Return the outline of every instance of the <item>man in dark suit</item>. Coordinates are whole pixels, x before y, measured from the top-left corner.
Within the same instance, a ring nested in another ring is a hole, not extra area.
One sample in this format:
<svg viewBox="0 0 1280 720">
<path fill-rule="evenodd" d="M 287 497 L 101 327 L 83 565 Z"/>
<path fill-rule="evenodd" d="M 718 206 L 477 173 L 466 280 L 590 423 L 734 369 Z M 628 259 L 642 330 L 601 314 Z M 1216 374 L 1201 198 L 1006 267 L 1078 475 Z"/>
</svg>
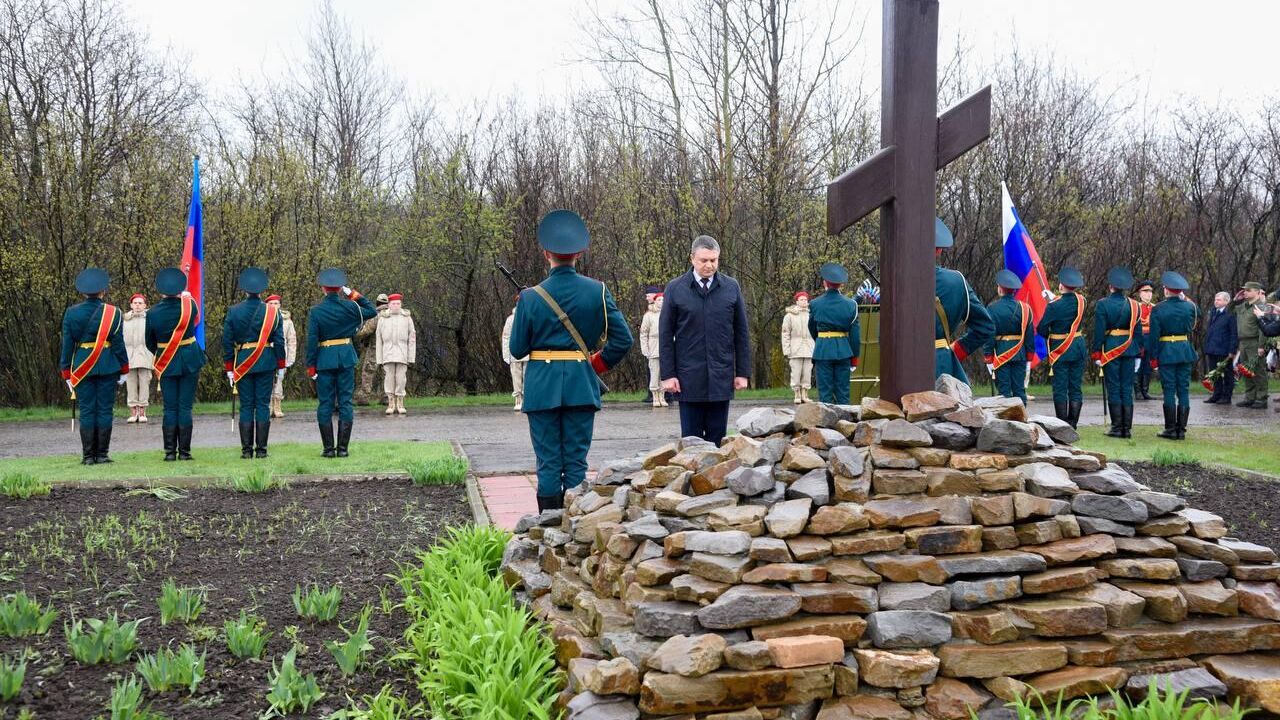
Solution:
<svg viewBox="0 0 1280 720">
<path fill-rule="evenodd" d="M 1238 345 L 1237 324 L 1234 314 L 1229 311 L 1231 296 L 1225 292 L 1218 292 L 1215 296 L 1213 309 L 1208 313 L 1206 334 L 1203 349 L 1207 367 L 1206 372 L 1212 372 L 1229 356 L 1234 354 Z M 1234 390 L 1235 380 L 1234 368 L 1229 367 L 1216 379 L 1211 396 L 1203 402 L 1211 404 L 1230 404 Z"/>
<path fill-rule="evenodd" d="M 659 324 L 661 373 L 664 391 L 680 394 L 681 436 L 697 436 L 718 445 L 726 433 L 729 404 L 736 390 L 747 388 L 751 369 L 751 359 L 745 300 L 736 279 L 718 272 L 720 250 L 717 240 L 703 234 L 693 241 L 691 252 L 692 270 L 667 283 Z"/>
</svg>

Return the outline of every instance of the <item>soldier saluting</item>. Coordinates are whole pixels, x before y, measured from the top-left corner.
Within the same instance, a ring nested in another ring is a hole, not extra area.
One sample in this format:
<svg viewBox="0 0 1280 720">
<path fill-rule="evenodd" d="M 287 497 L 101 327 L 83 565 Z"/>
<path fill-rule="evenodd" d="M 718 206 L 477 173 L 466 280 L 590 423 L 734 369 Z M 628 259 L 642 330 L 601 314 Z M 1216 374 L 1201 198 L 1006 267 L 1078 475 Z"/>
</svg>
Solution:
<svg viewBox="0 0 1280 720">
<path fill-rule="evenodd" d="M 317 280 L 326 296 L 309 310 L 306 359 L 308 376 L 315 382 L 318 399 L 317 420 L 322 441 L 322 457 L 348 457 L 348 447 L 354 420 L 352 397 L 354 390 L 354 374 L 358 359 L 352 340 L 365 321 L 377 316 L 378 310 L 367 298 L 347 285 L 348 279 L 342 269 L 331 268 L 320 271 Z M 339 416 L 336 443 L 332 417 L 336 409 Z"/>
<path fill-rule="evenodd" d="M 239 278 L 239 288 L 248 295 L 246 299 L 228 309 L 222 335 L 224 366 L 229 383 L 239 389 L 240 400 L 239 429 L 242 459 L 266 458 L 271 418 L 270 405 L 275 376 L 273 372 L 283 376 L 286 360 L 282 324 L 278 308 L 262 301 L 260 294 L 268 288 L 268 274 L 259 267 L 245 268 Z"/>
<path fill-rule="evenodd" d="M 63 317 L 60 362 L 61 373 L 78 404 L 81 420 L 82 464 L 110 463 L 109 448 L 112 432 L 114 395 L 117 385 L 125 384 L 129 370 L 127 352 L 123 335 L 123 315 L 119 308 L 103 301 L 109 283 L 107 271 L 97 268 L 87 268 L 76 277 L 75 289 L 86 298 L 66 310 Z"/>
<path fill-rule="evenodd" d="M 578 274 L 574 265 L 591 242 L 584 222 L 577 214 L 567 210 L 553 210 L 538 225 L 537 238 L 550 268 L 548 276 L 540 285 L 522 291 L 516 307 L 510 342 L 511 356 L 528 356 L 522 410 L 528 418 L 531 438 L 537 461 L 537 501 L 539 510 L 563 507 L 564 492 L 584 481 L 593 433 L 594 415 L 600 408 L 600 385 L 598 377 L 623 359 L 632 344 L 632 335 L 609 290 L 601 282 Z M 605 337 L 604 348 L 594 352 L 586 345 L 588 337 L 594 343 Z"/>
<path fill-rule="evenodd" d="M 193 407 L 200 370 L 206 363 L 205 352 L 196 344 L 195 331 L 201 319 L 201 308 L 186 290 L 188 277 L 180 269 L 171 267 L 157 272 L 154 286 L 164 298 L 146 314 L 145 341 L 148 350 L 154 355 L 153 370 L 159 379 L 164 405 L 162 432 L 165 461 L 192 460 L 190 452 L 193 427 Z"/>
</svg>

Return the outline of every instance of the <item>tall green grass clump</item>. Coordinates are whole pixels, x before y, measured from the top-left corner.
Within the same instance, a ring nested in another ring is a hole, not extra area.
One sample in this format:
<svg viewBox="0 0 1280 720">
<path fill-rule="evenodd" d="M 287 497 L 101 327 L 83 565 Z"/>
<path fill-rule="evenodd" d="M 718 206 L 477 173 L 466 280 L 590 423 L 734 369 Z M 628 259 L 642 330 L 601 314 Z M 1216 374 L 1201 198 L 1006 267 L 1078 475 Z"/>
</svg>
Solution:
<svg viewBox="0 0 1280 720">
<path fill-rule="evenodd" d="M 313 584 L 305 593 L 301 586 L 296 586 L 292 598 L 296 610 L 299 616 L 312 622 L 328 622 L 336 618 L 342 598 L 342 590 L 340 586 L 334 585 L 322 591 L 317 584 Z"/>
<path fill-rule="evenodd" d="M 23 591 L 0 599 L 0 636 L 15 638 L 33 635 L 43 635 L 48 631 L 58 614 L 51 603 L 43 608 Z"/>
<path fill-rule="evenodd" d="M 163 693 L 175 689 L 185 688 L 189 694 L 194 694 L 196 688 L 205 676 L 205 662 L 206 652 L 196 656 L 194 647 L 184 643 L 176 652 L 169 648 L 142 656 L 136 664 L 137 673 L 143 677 L 152 692 Z"/>
<path fill-rule="evenodd" d="M 313 673 L 303 674 L 296 668 L 296 658 L 297 648 L 293 647 L 284 655 L 279 665 L 274 664 L 269 679 L 270 688 L 267 697 L 272 715 L 282 717 L 296 711 L 307 712 L 313 704 L 324 696 Z"/>
<path fill-rule="evenodd" d="M 167 625 L 174 620 L 189 623 L 197 619 L 203 609 L 206 596 L 204 591 L 197 588 L 177 587 L 173 579 L 167 579 L 162 586 L 161 595 L 158 601 L 162 625 Z"/>
<path fill-rule="evenodd" d="M 154 712 L 142 705 L 142 687 L 136 677 L 132 675 L 121 680 L 114 686 L 108 707 L 108 720 L 165 720 L 164 716 Z"/>
<path fill-rule="evenodd" d="M 507 588 L 497 574 L 508 533 L 491 527 L 452 528 L 447 538 L 418 557 L 418 564 L 403 567 L 398 581 L 405 595 L 404 607 L 411 621 L 405 635 L 407 648 L 396 658 L 411 661 L 418 689 L 429 705 L 434 719 L 447 720 L 481 717 L 516 717 L 545 720 L 553 718 L 552 705 L 560 680 L 554 661 L 554 645 L 545 633 L 534 627 L 530 614 L 515 606 Z"/>
<path fill-rule="evenodd" d="M 1167 687 L 1161 688 L 1153 681 L 1145 698 L 1136 704 L 1114 690 L 1109 692 L 1114 704 L 1113 708 L 1103 708 L 1097 698 L 1077 699 L 1065 704 L 1061 694 L 1052 702 L 1035 692 L 1006 705 L 1016 714 L 1018 720 L 1240 720 L 1253 710 L 1241 709 L 1238 698 L 1230 707 L 1201 698 L 1190 700 L 1190 690 L 1175 692 Z M 977 715 L 971 710 L 971 719 Z"/>
<path fill-rule="evenodd" d="M 265 621 L 255 616 L 250 616 L 242 609 L 237 619 L 227 620 L 224 624 L 224 630 L 229 651 L 238 659 L 257 659 L 261 657 L 270 634 L 264 631 Z"/>
<path fill-rule="evenodd" d="M 284 477 L 276 478 L 269 469 L 260 467 L 251 470 L 244 475 L 238 475 L 230 478 L 230 488 L 237 492 L 256 494 L 278 489 L 285 489 L 289 487 L 289 481 Z"/>
<path fill-rule="evenodd" d="M 83 665 L 93 665 L 101 663 L 118 664 L 127 660 L 137 646 L 137 636 L 140 620 L 120 623 L 115 613 L 105 620 L 95 619 L 77 620 L 64 626 L 67 643 L 74 658 Z"/>
<path fill-rule="evenodd" d="M 418 486 L 441 485 L 455 485 L 464 483 L 469 466 L 465 458 L 450 455 L 450 457 L 413 461 L 408 463 L 406 468 L 414 484 Z"/>
<path fill-rule="evenodd" d="M 30 473 L 24 472 L 13 472 L 0 475 L 0 494 L 12 498 L 25 500 L 31 497 L 48 495 L 51 491 L 51 487 L 48 482 Z"/>
<path fill-rule="evenodd" d="M 20 692 L 24 681 L 27 666 L 26 659 L 26 653 L 22 652 L 14 659 L 7 656 L 0 656 L 0 702 L 7 702 L 16 697 Z"/>
<path fill-rule="evenodd" d="M 1183 451 L 1172 449 L 1161 448 L 1153 451 L 1152 458 L 1153 465 L 1164 467 L 1183 465 L 1196 466 L 1200 466 L 1200 460 L 1193 455 Z"/>
</svg>

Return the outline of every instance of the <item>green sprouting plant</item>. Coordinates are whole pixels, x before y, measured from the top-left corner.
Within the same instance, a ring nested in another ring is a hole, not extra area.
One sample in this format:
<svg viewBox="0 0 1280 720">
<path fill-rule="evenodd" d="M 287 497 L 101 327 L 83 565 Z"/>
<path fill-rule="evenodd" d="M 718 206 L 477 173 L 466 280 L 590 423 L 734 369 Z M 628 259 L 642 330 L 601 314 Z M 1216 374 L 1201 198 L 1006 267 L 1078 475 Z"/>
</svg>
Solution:
<svg viewBox="0 0 1280 720">
<path fill-rule="evenodd" d="M 426 716 L 426 711 L 421 703 L 410 706 L 405 699 L 394 694 L 390 685 L 384 685 L 376 695 L 364 695 L 358 701 L 348 696 L 349 708 L 335 712 L 327 720 L 404 720 Z"/>
<path fill-rule="evenodd" d="M 197 656 L 193 646 L 183 643 L 176 652 L 169 648 L 142 656 L 136 664 L 136 671 L 146 682 L 150 691 L 159 693 L 178 688 L 186 688 L 189 694 L 193 694 L 199 683 L 203 680 L 205 673 L 205 652 Z"/>
<path fill-rule="evenodd" d="M 296 648 L 291 648 L 283 657 L 279 667 L 273 662 L 272 672 L 270 676 L 270 689 L 267 696 L 271 711 L 282 717 L 296 710 L 307 712 L 312 704 L 324 696 L 324 692 L 320 690 L 315 675 L 311 672 L 304 676 L 296 667 Z"/>
<path fill-rule="evenodd" d="M 72 623 L 63 625 L 68 645 L 74 658 L 83 665 L 92 665 L 102 663 L 117 664 L 126 661 L 136 647 L 138 627 L 142 620 L 137 620 L 120 624 L 114 611 L 107 620 L 94 619 L 76 620 Z"/>
<path fill-rule="evenodd" d="M 339 643 L 332 641 L 326 642 L 325 646 L 333 656 L 344 676 L 351 676 L 360 668 L 365 653 L 373 649 L 372 645 L 369 641 L 368 627 L 373 608 L 367 603 L 359 614 L 358 625 L 354 633 L 340 627 L 348 636 L 345 642 Z"/>
<path fill-rule="evenodd" d="M 26 499 L 31 497 L 48 495 L 51 491 L 51 487 L 48 482 L 30 473 L 24 472 L 11 472 L 0 476 L 0 494 L 11 498 Z"/>
<path fill-rule="evenodd" d="M 469 465 L 465 458 L 450 455 L 450 457 L 411 461 L 406 465 L 406 469 L 414 484 L 418 486 L 437 485 L 453 485 L 462 484 L 465 480 Z"/>
<path fill-rule="evenodd" d="M 1155 450 L 1152 455 L 1152 461 L 1155 465 L 1164 467 L 1181 465 L 1200 466 L 1200 461 L 1193 455 L 1183 451 L 1173 449 L 1161 448 Z"/>
<path fill-rule="evenodd" d="M 1035 691 L 1006 705 L 1015 712 L 1018 720 L 1240 720 L 1252 710 L 1240 709 L 1238 698 L 1229 708 L 1205 699 L 1196 699 L 1188 702 L 1190 690 L 1175 692 L 1167 687 L 1159 688 L 1153 681 L 1145 698 L 1136 704 L 1115 691 L 1110 691 L 1114 708 L 1103 708 L 1097 698 L 1077 699 L 1065 705 L 1061 693 L 1052 704 Z M 971 717 L 977 717 L 971 710 Z"/>
<path fill-rule="evenodd" d="M 261 467 L 252 469 L 244 475 L 230 477 L 230 488 L 238 492 L 251 493 L 261 493 L 277 489 L 286 489 L 289 485 L 289 481 L 285 478 L 276 478 L 270 470 Z"/>
<path fill-rule="evenodd" d="M 199 588 L 177 587 L 173 579 L 167 579 L 162 586 L 161 595 L 158 601 L 162 625 L 166 625 L 175 620 L 185 622 L 190 622 L 196 620 L 203 610 L 206 593 Z"/>
<path fill-rule="evenodd" d="M 6 656 L 0 656 L 0 702 L 7 702 L 18 696 L 24 681 L 27 664 L 25 651 L 14 658 Z"/>
<path fill-rule="evenodd" d="M 125 492 L 124 495 L 128 497 L 144 495 L 148 495 L 164 502 L 172 502 L 183 499 L 187 497 L 187 493 L 175 487 L 168 485 L 160 485 L 150 484 L 144 488 L 136 488 Z"/>
<path fill-rule="evenodd" d="M 135 676 L 131 675 L 117 682 L 113 689 L 108 707 L 109 713 L 109 720 L 164 720 L 163 716 L 146 708 L 142 707 L 142 685 Z"/>
<path fill-rule="evenodd" d="M 224 627 L 228 648 L 235 657 L 242 659 L 260 659 L 270 634 L 263 631 L 265 624 L 263 620 L 255 616 L 250 616 L 242 609 L 237 619 L 225 621 Z"/>
<path fill-rule="evenodd" d="M 48 631 L 58 614 L 51 603 L 43 608 L 22 590 L 0 600 L 0 636 L 21 637 L 32 635 L 43 635 Z"/>
<path fill-rule="evenodd" d="M 330 622 L 337 616 L 342 597 L 342 590 L 340 586 L 332 586 L 325 590 L 321 590 L 318 585 L 314 584 L 304 593 L 302 586 L 296 586 L 292 597 L 295 608 L 299 616 L 313 622 Z"/>
</svg>

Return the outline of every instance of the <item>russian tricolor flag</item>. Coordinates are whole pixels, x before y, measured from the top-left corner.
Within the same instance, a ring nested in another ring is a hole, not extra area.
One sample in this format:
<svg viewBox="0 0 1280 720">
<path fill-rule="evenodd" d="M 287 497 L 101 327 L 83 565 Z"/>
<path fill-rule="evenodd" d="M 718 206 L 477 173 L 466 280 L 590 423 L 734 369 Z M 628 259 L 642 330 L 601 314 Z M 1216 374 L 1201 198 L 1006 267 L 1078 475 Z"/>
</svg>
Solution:
<svg viewBox="0 0 1280 720">
<path fill-rule="evenodd" d="M 203 300 L 203 278 L 202 269 L 203 255 L 202 232 L 202 208 L 199 178 L 199 155 L 193 158 L 193 171 L 192 192 L 181 264 L 181 269 L 187 274 L 187 290 L 197 302 L 200 309 L 200 320 L 195 329 L 195 339 L 202 350 L 206 348 Z"/>
<path fill-rule="evenodd" d="M 1011 199 L 1007 187 L 1002 181 L 1003 250 L 1005 267 L 1019 277 L 1023 284 L 1014 297 L 1028 304 L 1032 308 L 1033 322 L 1038 324 L 1052 295 L 1049 289 L 1046 273 L 1030 235 L 1023 224 Z M 1049 354 L 1045 338 L 1035 335 L 1035 348 L 1038 359 L 1029 364 L 1034 367 Z"/>
</svg>

